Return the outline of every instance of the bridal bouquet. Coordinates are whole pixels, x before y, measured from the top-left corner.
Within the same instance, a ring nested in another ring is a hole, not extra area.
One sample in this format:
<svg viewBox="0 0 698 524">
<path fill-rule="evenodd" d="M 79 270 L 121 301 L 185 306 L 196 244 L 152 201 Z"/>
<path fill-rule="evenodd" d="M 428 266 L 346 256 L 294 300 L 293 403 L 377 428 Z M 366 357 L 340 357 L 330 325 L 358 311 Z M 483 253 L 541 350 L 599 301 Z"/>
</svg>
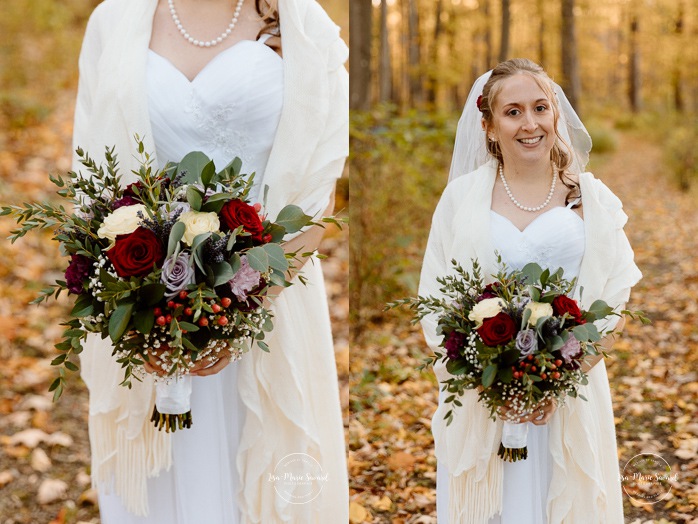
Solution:
<svg viewBox="0 0 698 524">
<path fill-rule="evenodd" d="M 79 354 L 89 332 L 110 338 L 114 347 L 113 356 L 124 369 L 124 386 L 130 386 L 132 377 L 143 378 L 145 361 L 162 373 L 156 380 L 156 404 L 152 422 L 168 431 L 190 426 L 189 396 L 191 391 L 189 369 L 206 358 L 210 363 L 222 357 L 237 360 L 255 343 L 267 352 L 264 336 L 272 327 L 271 314 L 262 302 L 270 286 L 290 286 L 285 276 L 298 254 L 285 252 L 282 246 L 285 236 L 315 223 L 296 206 L 286 206 L 272 222 L 263 211 L 263 205 L 249 201 L 254 175 L 243 175 L 238 157 L 218 173 L 213 162 L 200 152 L 189 153 L 178 164 L 168 164 L 164 170 L 155 171 L 141 141 L 137 140 L 140 163 L 136 182 L 122 188 L 114 149 L 106 149 L 106 166 L 98 165 L 81 149 L 76 151 L 89 176 L 71 172 L 67 180 L 51 176 L 60 196 L 74 206 L 74 215 L 61 205 L 37 204 L 3 207 L 0 215 L 14 215 L 20 227 L 11 233 L 12 242 L 34 229 L 52 228 L 63 253 L 71 257 L 64 278 L 41 292 L 34 304 L 58 296 L 65 290 L 76 298 L 53 364 L 77 371 L 71 356 Z M 64 368 L 50 387 L 55 399 L 61 395 L 64 385 Z"/>
<path fill-rule="evenodd" d="M 585 312 L 570 296 L 575 286 L 575 280 L 564 280 L 562 268 L 552 272 L 532 262 L 520 270 L 508 271 L 499 257 L 499 270 L 492 283 L 486 285 L 478 261 L 473 261 L 472 273 L 468 273 L 453 260 L 454 274 L 437 279 L 444 298 L 426 297 L 409 298 L 391 303 L 389 307 L 408 305 L 415 313 L 414 323 L 429 315 L 437 316 L 437 332 L 443 335 L 442 350 L 426 361 L 428 366 L 443 361 L 452 377 L 444 381 L 442 390 L 450 394 L 444 401 L 457 407 L 462 405 L 458 397 L 467 389 L 478 389 L 480 401 L 488 408 L 493 419 L 499 408 L 508 408 L 498 455 L 505 460 L 514 461 L 527 458 L 526 437 L 528 424 L 516 423 L 542 401 L 564 401 L 565 394 L 577 398 L 579 385 L 588 384 L 587 375 L 580 369 L 585 356 L 600 354 L 600 339 L 611 330 L 598 330 L 594 322 L 618 314 L 602 300 L 597 300 Z M 452 407 L 445 416 L 449 424 L 454 416 Z M 621 311 L 632 316 L 637 315 L 629 311 Z"/>
</svg>

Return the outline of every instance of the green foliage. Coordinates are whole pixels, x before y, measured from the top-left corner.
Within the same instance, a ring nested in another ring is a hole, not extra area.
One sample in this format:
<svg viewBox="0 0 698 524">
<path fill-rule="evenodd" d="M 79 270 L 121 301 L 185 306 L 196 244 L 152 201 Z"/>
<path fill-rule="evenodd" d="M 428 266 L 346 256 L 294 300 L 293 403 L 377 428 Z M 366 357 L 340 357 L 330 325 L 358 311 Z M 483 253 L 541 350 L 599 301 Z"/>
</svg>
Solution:
<svg viewBox="0 0 698 524">
<path fill-rule="evenodd" d="M 665 161 L 671 170 L 672 174 L 682 190 L 687 191 L 698 177 L 698 152 L 696 144 L 698 144 L 698 123 L 686 123 L 675 127 L 671 130 L 665 143 L 664 152 Z"/>
<path fill-rule="evenodd" d="M 351 321 L 355 336 L 360 333 L 366 321 L 378 316 L 386 302 L 396 297 L 414 294 L 417 287 L 424 247 L 427 240 L 432 214 L 441 193 L 446 185 L 458 115 L 439 115 L 417 112 L 400 115 L 395 114 L 390 107 L 380 107 L 368 112 L 352 112 L 350 133 L 351 165 L 350 187 L 352 202 L 352 227 L 350 245 L 350 281 Z"/>
<path fill-rule="evenodd" d="M 594 153 L 607 153 L 615 151 L 618 144 L 618 140 L 615 132 L 605 124 L 597 120 L 589 120 L 585 126 L 592 139 L 593 149 L 592 147 Z"/>
</svg>

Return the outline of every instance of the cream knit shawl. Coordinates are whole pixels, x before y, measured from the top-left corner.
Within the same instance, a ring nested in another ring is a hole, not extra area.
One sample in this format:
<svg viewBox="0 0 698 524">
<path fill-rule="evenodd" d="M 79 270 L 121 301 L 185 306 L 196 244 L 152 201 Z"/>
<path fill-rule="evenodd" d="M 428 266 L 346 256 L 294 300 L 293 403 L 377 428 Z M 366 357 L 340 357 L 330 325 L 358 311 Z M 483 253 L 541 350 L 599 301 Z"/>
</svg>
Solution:
<svg viewBox="0 0 698 524">
<path fill-rule="evenodd" d="M 547 501 L 548 524 L 582 524 L 591 523 L 623 524 L 622 502 L 611 398 L 605 365 L 602 361 L 589 372 L 589 384 L 580 390 L 589 401 L 571 398 L 554 414 L 549 423 L 549 443 L 554 465 L 551 485 Z M 439 524 L 485 524 L 502 509 L 502 461 L 496 454 L 500 441 L 502 422 L 490 420 L 488 411 L 478 402 L 476 393 L 468 390 L 462 399 L 464 407 L 457 409 L 452 423 L 448 427 L 443 419 L 447 409 L 441 402 L 433 418 L 432 427 L 437 459 L 446 464 L 450 474 L 449 497 L 449 522 Z M 450 260 L 455 258 L 469 271 L 471 258 L 478 258 L 486 276 L 496 271 L 496 261 L 490 237 L 490 213 L 492 192 L 496 175 L 496 164 L 489 162 L 474 172 L 454 180 L 446 187 L 434 214 L 420 280 L 419 295 L 439 295 L 436 278 L 450 272 Z M 612 306 L 621 306 L 627 302 L 631 288 L 642 276 L 633 261 L 634 254 L 622 229 L 627 220 L 619 199 L 601 182 L 587 172 L 579 176 L 583 201 L 586 242 L 577 289 L 583 288 L 582 307 L 588 307 L 595 299 L 603 299 Z M 427 343 L 434 350 L 442 338 L 436 335 L 435 318 L 426 318 L 422 323 Z M 440 382 L 449 376 L 444 366 L 440 365 L 434 370 Z"/>
<path fill-rule="evenodd" d="M 320 265 L 308 262 L 303 270 L 309 285 L 293 285 L 275 303 L 275 330 L 268 339 L 272 354 L 254 350 L 240 362 L 240 394 L 246 408 L 246 419 L 236 463 L 244 488 L 238 497 L 244 523 L 298 522 L 323 524 L 348 521 L 348 492 L 343 434 L 328 310 Z M 284 204 L 295 203 L 314 216 L 326 208 L 336 179 L 341 176 L 348 149 L 348 75 L 343 66 L 348 52 L 337 28 L 314 0 L 279 0 L 284 66 L 284 99 L 280 122 L 262 183 L 269 185 L 268 210 L 273 217 Z M 145 87 L 146 58 L 157 0 L 107 0 L 98 6 L 89 21 L 80 58 L 80 77 L 75 116 L 74 143 L 99 161 L 106 146 L 116 146 L 125 183 L 132 181 L 130 170 L 136 167 L 133 136 L 137 132 L 144 140 L 147 151 L 154 152 Z M 153 402 L 153 380 L 135 383 L 131 390 L 118 386 L 124 372 L 112 361 L 110 343 L 92 335 L 81 357 L 82 375 L 90 391 L 90 433 L 93 481 L 101 490 L 114 490 L 133 514 L 148 514 L 146 479 L 171 466 L 171 442 L 168 434 L 156 432 L 148 421 Z M 320 496 L 310 504 L 290 504 L 279 499 L 267 477 L 281 457 L 294 452 L 306 452 L 315 458 L 329 476 Z"/>
</svg>

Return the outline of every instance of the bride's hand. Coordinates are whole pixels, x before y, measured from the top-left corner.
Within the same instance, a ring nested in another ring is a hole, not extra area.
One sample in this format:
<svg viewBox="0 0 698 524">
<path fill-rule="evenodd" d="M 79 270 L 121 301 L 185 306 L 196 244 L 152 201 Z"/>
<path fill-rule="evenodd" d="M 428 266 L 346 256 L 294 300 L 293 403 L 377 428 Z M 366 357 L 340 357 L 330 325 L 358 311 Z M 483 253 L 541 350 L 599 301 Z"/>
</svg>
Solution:
<svg viewBox="0 0 698 524">
<path fill-rule="evenodd" d="M 229 364 L 231 363 L 231 352 L 227 350 L 221 350 L 212 361 L 209 356 L 202 358 L 195 362 L 193 367 L 189 368 L 189 374 L 195 376 L 205 376 L 217 374 Z M 162 376 L 166 376 L 167 372 L 151 362 L 154 356 L 149 354 L 147 359 L 144 363 L 144 368 L 147 372 Z M 165 350 L 154 350 L 157 354 Z M 151 349 L 150 352 L 154 351 Z"/>
<path fill-rule="evenodd" d="M 507 406 L 498 407 L 497 412 L 500 418 L 505 421 L 509 421 L 518 423 L 531 422 L 535 425 L 543 425 L 547 423 L 557 409 L 557 405 L 553 400 L 549 400 L 540 403 L 532 408 L 528 414 L 521 417 L 516 417 L 509 414 L 512 409 Z"/>
</svg>

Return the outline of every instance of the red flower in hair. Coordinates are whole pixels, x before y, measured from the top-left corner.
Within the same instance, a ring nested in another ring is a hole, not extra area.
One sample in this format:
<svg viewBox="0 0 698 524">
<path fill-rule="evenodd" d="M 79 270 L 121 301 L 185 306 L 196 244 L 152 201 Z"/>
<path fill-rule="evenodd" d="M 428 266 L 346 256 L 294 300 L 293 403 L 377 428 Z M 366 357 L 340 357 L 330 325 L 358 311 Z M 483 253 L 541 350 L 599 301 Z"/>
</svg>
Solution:
<svg viewBox="0 0 698 524">
<path fill-rule="evenodd" d="M 482 95 L 479 95 L 476 102 L 477 107 L 481 112 L 481 105 L 483 97 Z"/>
</svg>

